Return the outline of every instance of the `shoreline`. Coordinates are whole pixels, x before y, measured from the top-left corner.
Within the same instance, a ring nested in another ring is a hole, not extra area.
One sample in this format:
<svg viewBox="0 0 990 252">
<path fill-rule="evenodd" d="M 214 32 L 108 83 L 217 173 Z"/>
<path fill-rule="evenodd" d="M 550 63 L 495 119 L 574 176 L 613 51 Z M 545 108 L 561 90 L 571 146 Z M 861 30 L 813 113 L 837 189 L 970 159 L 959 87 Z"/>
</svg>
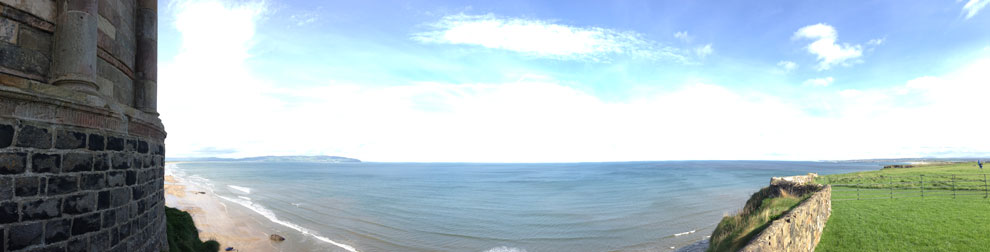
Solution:
<svg viewBox="0 0 990 252">
<path fill-rule="evenodd" d="M 164 186 L 166 206 L 178 209 L 189 213 L 193 218 L 201 240 L 214 240 L 221 244 L 221 250 L 231 247 L 236 251 L 281 251 L 276 246 L 277 244 L 269 239 L 270 234 L 266 232 L 262 224 L 257 221 L 247 209 L 242 209 L 238 206 L 233 207 L 226 203 L 205 186 L 195 184 L 182 177 L 177 176 L 171 172 L 177 163 L 168 162 L 165 167 L 166 173 Z"/>
</svg>

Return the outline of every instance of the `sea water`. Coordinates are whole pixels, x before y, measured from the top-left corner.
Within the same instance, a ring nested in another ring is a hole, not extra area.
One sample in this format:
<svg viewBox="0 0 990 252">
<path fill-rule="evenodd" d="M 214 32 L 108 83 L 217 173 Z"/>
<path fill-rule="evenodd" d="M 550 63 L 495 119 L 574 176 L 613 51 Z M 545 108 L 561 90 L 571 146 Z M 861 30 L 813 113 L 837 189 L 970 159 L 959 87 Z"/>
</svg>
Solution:
<svg viewBox="0 0 990 252">
<path fill-rule="evenodd" d="M 664 161 L 646 162 L 520 164 L 432 163 L 292 163 L 211 162 L 171 164 L 170 173 L 207 186 L 228 205 L 250 209 L 267 230 L 287 236 L 287 242 L 277 245 L 284 251 L 667 251 L 707 238 L 723 216 L 738 211 L 752 193 L 767 185 L 771 176 L 789 176 L 809 173 L 830 174 L 880 169 L 876 163 L 791 162 L 779 161 Z"/>
</svg>

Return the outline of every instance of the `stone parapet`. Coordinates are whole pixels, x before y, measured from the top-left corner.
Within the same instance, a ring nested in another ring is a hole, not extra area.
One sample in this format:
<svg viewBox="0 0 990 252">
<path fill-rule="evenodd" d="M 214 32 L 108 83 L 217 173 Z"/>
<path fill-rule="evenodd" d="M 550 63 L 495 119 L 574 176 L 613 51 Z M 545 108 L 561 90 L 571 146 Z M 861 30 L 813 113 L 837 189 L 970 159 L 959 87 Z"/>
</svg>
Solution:
<svg viewBox="0 0 990 252">
<path fill-rule="evenodd" d="M 796 207 L 774 221 L 765 229 L 755 237 L 744 247 L 739 251 L 746 252 L 795 251 L 813 251 L 820 240 L 823 230 L 831 212 L 831 186 L 824 186 L 821 190 L 815 193 Z"/>
</svg>

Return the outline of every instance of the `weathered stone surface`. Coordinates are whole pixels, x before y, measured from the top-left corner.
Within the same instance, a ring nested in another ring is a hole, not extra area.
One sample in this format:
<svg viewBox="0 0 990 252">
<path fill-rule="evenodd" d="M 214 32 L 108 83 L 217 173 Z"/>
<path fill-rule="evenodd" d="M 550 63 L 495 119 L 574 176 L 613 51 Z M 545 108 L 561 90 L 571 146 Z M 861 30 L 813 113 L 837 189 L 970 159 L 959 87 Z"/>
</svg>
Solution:
<svg viewBox="0 0 990 252">
<path fill-rule="evenodd" d="M 101 218 L 99 213 L 91 213 L 73 218 L 72 223 L 72 235 L 78 235 L 96 231 L 100 230 L 100 224 Z"/>
<path fill-rule="evenodd" d="M 12 44 L 17 44 L 17 38 L 19 27 L 19 23 L 15 21 L 0 16 L 0 42 L 4 42 Z"/>
<path fill-rule="evenodd" d="M 112 136 L 108 136 L 107 138 L 106 149 L 108 150 L 119 151 L 123 151 L 124 149 L 124 139 L 122 138 Z"/>
<path fill-rule="evenodd" d="M 18 221 L 19 218 L 18 213 L 18 204 L 15 202 L 0 202 L 0 224 L 12 223 Z"/>
<path fill-rule="evenodd" d="M 92 236 L 90 240 L 90 251 L 109 251 L 109 242 L 112 229 L 109 231 L 104 231 Z"/>
<path fill-rule="evenodd" d="M 36 153 L 31 156 L 31 162 L 32 172 L 37 173 L 56 173 L 60 171 L 61 163 L 61 157 L 57 154 L 52 154 Z"/>
<path fill-rule="evenodd" d="M 144 154 L 144 153 L 148 153 L 149 149 L 149 146 L 147 142 L 145 141 L 140 141 L 138 142 L 138 146 L 137 148 L 138 152 Z"/>
<path fill-rule="evenodd" d="M 0 148 L 5 148 L 10 146 L 13 142 L 14 128 L 10 125 L 0 124 Z"/>
<path fill-rule="evenodd" d="M 71 225 L 71 219 L 57 219 L 46 222 L 45 233 L 45 239 L 46 243 L 54 243 L 59 242 L 65 240 L 69 237 Z"/>
<path fill-rule="evenodd" d="M 109 208 L 110 204 L 111 196 L 110 191 L 100 191 L 98 194 L 98 208 L 99 210 L 103 210 Z"/>
<path fill-rule="evenodd" d="M 126 74 L 112 64 L 102 59 L 97 63 L 98 76 L 109 82 L 113 88 L 113 98 L 120 103 L 133 106 L 133 80 Z"/>
<path fill-rule="evenodd" d="M 95 173 L 93 174 L 85 174 L 81 175 L 80 186 L 81 190 L 94 190 L 106 187 L 107 183 L 106 184 L 105 173 Z"/>
<path fill-rule="evenodd" d="M 43 149 L 47 149 L 52 147 L 52 135 L 48 128 L 42 128 L 30 125 L 22 125 L 17 129 L 18 133 L 16 146 L 23 147 L 29 147 Z M 1 54 L 0 58 L 2 58 Z"/>
<path fill-rule="evenodd" d="M 137 148 L 137 141 L 133 139 L 127 139 L 125 142 L 125 151 L 132 152 L 130 151 L 135 151 Z"/>
<path fill-rule="evenodd" d="M 76 214 L 87 213 L 91 212 L 96 209 L 97 205 L 97 193 L 82 193 L 84 194 L 75 195 L 67 197 L 65 200 L 63 212 L 70 214 Z"/>
<path fill-rule="evenodd" d="M 105 171 L 110 169 L 110 164 L 109 155 L 105 154 L 100 154 L 94 157 L 94 170 L 97 171 Z"/>
<path fill-rule="evenodd" d="M 817 192 L 793 209 L 773 222 L 739 251 L 746 252 L 769 251 L 813 251 L 819 241 L 825 225 L 831 213 L 831 186 L 825 186 L 821 191 Z"/>
<path fill-rule="evenodd" d="M 40 184 L 40 177 L 19 177 L 15 179 L 15 186 L 16 184 L 15 192 L 16 196 L 21 197 L 30 196 L 34 196 L 39 194 Z"/>
<path fill-rule="evenodd" d="M 67 248 L 67 252 L 77 252 L 98 251 L 102 251 L 100 250 L 88 250 L 88 243 L 89 245 L 88 239 L 90 237 L 81 237 L 79 238 L 75 238 L 69 241 L 68 244 Z"/>
<path fill-rule="evenodd" d="M 53 37 L 51 33 L 45 32 L 35 28 L 27 26 L 21 26 L 18 37 L 18 45 L 25 48 L 38 52 L 50 58 L 52 49 L 52 41 Z"/>
<path fill-rule="evenodd" d="M 55 16 L 55 0 L 0 0 L 3 3 L 15 7 L 15 8 L 31 14 L 45 20 L 49 22 L 54 22 Z"/>
<path fill-rule="evenodd" d="M 29 224 L 15 225 L 10 227 L 8 240 L 9 244 L 8 249 L 13 250 L 18 250 L 29 246 L 42 244 L 43 238 L 43 223 L 38 222 Z"/>
<path fill-rule="evenodd" d="M 56 136 L 55 147 L 61 149 L 69 149 L 86 148 L 86 134 L 79 132 L 63 130 L 58 130 Z"/>
<path fill-rule="evenodd" d="M 131 168 L 131 164 L 132 160 L 130 156 L 126 153 L 114 153 L 111 159 L 113 169 L 123 170 Z"/>
<path fill-rule="evenodd" d="M 102 228 L 106 229 L 114 226 L 116 222 L 116 214 L 115 216 L 116 211 L 104 211 L 103 214 Z"/>
<path fill-rule="evenodd" d="M 55 195 L 72 193 L 78 191 L 78 176 L 72 175 L 59 175 L 57 176 L 52 176 L 48 178 L 47 189 L 47 195 Z"/>
<path fill-rule="evenodd" d="M 67 153 L 63 155 L 62 168 L 62 172 L 70 172 L 93 171 L 93 158 L 92 154 L 88 153 Z"/>
<path fill-rule="evenodd" d="M 46 76 L 49 72 L 49 64 L 50 60 L 48 56 L 43 53 L 7 43 L 0 43 L 0 58 L 5 59 L 0 62 L 0 66 L 30 74 L 34 78 Z"/>
<path fill-rule="evenodd" d="M 21 207 L 22 216 L 23 220 L 37 220 L 50 219 L 61 215 L 61 200 L 52 200 L 40 199 L 23 203 Z"/>
<path fill-rule="evenodd" d="M 14 196 L 15 188 L 14 190 L 15 183 L 13 178 L 5 177 L 0 177 L 0 199 L 10 199 L 14 197 Z"/>
<path fill-rule="evenodd" d="M 27 158 L 27 153 L 0 153 L 0 175 L 7 174 L 18 174 L 22 173 L 26 170 Z"/>
<path fill-rule="evenodd" d="M 122 171 L 113 171 L 107 173 L 107 185 L 110 187 L 115 187 L 124 186 L 126 181 L 126 172 Z"/>
<path fill-rule="evenodd" d="M 137 180 L 137 172 L 135 171 L 127 171 L 126 174 L 126 185 L 130 186 L 135 184 Z"/>
<path fill-rule="evenodd" d="M 127 188 L 119 188 L 111 191 L 111 205 L 115 207 L 123 206 L 131 201 L 131 191 Z"/>
<path fill-rule="evenodd" d="M 88 149 L 94 151 L 100 151 L 104 150 L 105 147 L 104 138 L 102 135 L 94 134 L 89 134 L 89 136 Z"/>
</svg>

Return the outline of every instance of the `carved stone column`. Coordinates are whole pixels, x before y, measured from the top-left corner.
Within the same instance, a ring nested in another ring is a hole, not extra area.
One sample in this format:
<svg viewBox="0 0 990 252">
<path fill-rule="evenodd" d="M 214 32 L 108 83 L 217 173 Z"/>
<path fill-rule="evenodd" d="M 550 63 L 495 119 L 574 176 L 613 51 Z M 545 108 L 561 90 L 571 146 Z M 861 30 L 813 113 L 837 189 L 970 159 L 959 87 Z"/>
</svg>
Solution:
<svg viewBox="0 0 990 252">
<path fill-rule="evenodd" d="M 141 110 L 150 113 L 157 113 L 157 13 L 157 0 L 138 0 L 137 19 L 137 48 L 135 66 L 136 77 L 134 98 L 136 107 Z"/>
<path fill-rule="evenodd" d="M 99 88 L 95 83 L 95 77 L 97 73 L 97 46 L 98 32 L 97 28 L 98 12 L 98 0 L 58 0 L 56 4 L 57 12 L 53 58 L 52 81 L 54 85 L 92 94 L 99 94 Z"/>
</svg>

